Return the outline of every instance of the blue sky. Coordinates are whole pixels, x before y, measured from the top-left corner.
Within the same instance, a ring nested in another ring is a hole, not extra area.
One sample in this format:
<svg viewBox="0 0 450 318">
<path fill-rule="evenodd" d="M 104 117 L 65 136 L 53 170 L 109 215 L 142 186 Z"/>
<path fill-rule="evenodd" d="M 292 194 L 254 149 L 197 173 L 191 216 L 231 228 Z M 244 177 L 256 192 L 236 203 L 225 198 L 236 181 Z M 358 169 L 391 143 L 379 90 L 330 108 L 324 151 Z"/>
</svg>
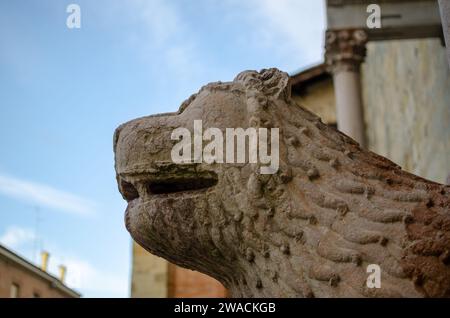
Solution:
<svg viewBox="0 0 450 318">
<path fill-rule="evenodd" d="M 112 136 L 115 128 L 121 123 L 140 116 L 176 110 L 182 101 L 208 82 L 230 80 L 242 70 L 275 67 L 291 72 L 322 61 L 323 50 L 324 10 L 322 1 L 300 0 L 249 0 L 243 1 L 189 0 L 119 0 L 73 1 L 33 0 L 0 1 L 0 242 L 27 258 L 38 261 L 37 252 L 44 248 L 51 253 L 50 263 L 52 272 L 56 273 L 58 264 L 63 263 L 68 267 L 67 283 L 89 297 L 127 297 L 129 293 L 131 242 L 123 224 L 125 204 L 117 190 L 113 165 Z M 72 2 L 81 7 L 81 29 L 68 29 L 66 8 Z"/>
</svg>

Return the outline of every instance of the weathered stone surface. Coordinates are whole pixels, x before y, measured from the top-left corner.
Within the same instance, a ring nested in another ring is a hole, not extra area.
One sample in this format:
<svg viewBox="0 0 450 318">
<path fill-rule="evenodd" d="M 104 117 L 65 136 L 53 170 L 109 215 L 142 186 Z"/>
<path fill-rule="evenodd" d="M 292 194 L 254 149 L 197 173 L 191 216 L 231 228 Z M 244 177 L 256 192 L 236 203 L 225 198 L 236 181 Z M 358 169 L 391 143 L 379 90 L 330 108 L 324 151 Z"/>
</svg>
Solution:
<svg viewBox="0 0 450 318">
<path fill-rule="evenodd" d="M 249 71 L 239 74 L 233 82 L 208 84 L 184 103 L 178 112 L 140 118 L 121 125 L 114 135 L 115 164 L 119 189 L 128 203 L 125 218 L 127 228 L 136 242 L 149 251 L 176 264 L 203 272 L 221 281 L 234 297 L 380 297 L 389 296 L 422 297 L 426 296 L 439 297 L 450 296 L 450 187 L 431 182 L 405 172 L 389 160 L 362 149 L 352 139 L 322 123 L 318 117 L 300 107 L 291 99 L 287 74 L 274 69 L 257 72 Z M 173 145 L 169 135 L 176 126 L 192 129 L 194 119 L 203 119 L 203 127 L 231 128 L 263 125 L 280 128 L 280 169 L 276 175 L 261 175 L 257 164 L 192 164 L 176 165 L 171 162 L 170 152 Z M 381 289 L 366 288 L 366 266 L 377 263 L 382 269 Z"/>
</svg>

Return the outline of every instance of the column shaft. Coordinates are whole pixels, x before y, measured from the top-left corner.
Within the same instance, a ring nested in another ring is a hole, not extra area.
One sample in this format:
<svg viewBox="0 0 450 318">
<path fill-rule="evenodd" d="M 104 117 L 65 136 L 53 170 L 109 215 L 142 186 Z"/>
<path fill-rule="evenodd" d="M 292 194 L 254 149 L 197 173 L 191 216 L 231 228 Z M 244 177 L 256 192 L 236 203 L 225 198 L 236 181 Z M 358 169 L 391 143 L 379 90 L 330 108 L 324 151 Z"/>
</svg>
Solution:
<svg viewBox="0 0 450 318">
<path fill-rule="evenodd" d="M 328 30 L 326 34 L 326 60 L 329 70 L 333 75 L 334 88 L 336 101 L 337 121 L 338 129 L 354 139 L 359 143 L 361 147 L 365 148 L 365 129 L 363 113 L 360 78 L 360 65 L 364 59 L 366 51 L 367 34 L 364 30 L 358 29 L 352 29 L 350 30 Z"/>
<path fill-rule="evenodd" d="M 341 70 L 343 71 L 336 72 L 333 76 L 336 103 L 337 121 L 338 129 L 355 139 L 363 147 L 365 147 L 365 133 L 360 83 L 360 72 L 348 71 Z"/>
</svg>

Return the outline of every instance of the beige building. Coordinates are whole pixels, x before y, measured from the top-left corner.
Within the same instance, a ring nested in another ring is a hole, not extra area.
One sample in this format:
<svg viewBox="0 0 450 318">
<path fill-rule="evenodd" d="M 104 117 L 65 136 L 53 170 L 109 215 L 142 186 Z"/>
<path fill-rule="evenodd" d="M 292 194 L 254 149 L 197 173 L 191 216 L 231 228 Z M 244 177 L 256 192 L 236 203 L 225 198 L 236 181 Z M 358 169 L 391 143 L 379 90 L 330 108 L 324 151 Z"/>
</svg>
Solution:
<svg viewBox="0 0 450 318">
<path fill-rule="evenodd" d="M 382 27 L 373 29 L 367 27 L 367 6 L 374 2 L 367 0 L 328 0 L 327 5 L 328 26 L 325 42 L 325 64 L 314 67 L 292 75 L 293 93 L 298 103 L 319 115 L 325 123 L 336 124 L 338 128 L 359 142 L 363 147 L 389 158 L 407 171 L 437 182 L 445 183 L 450 171 L 450 72 L 446 57 L 446 50 L 443 38 L 438 3 L 433 0 L 391 0 L 379 1 Z"/>
<path fill-rule="evenodd" d="M 366 148 L 390 159 L 407 171 L 440 183 L 446 183 L 446 179 L 450 173 L 450 71 L 446 61 L 445 48 L 439 38 L 373 42 L 367 44 L 367 55 L 361 66 L 361 87 L 364 133 Z M 326 70 L 326 66 L 322 64 L 305 70 L 291 76 L 293 86 L 292 90 L 295 100 L 304 107 L 319 115 L 326 124 L 337 125 L 335 101 L 335 89 L 331 75 Z"/>
<path fill-rule="evenodd" d="M 335 95 L 332 76 L 327 71 L 326 64 L 320 64 L 291 75 L 292 93 L 293 99 L 300 105 L 306 108 L 321 117 L 323 122 L 336 127 Z"/>
<path fill-rule="evenodd" d="M 326 51 L 324 63 L 291 75 L 293 98 L 302 106 L 319 115 L 325 123 L 335 126 L 359 142 L 363 147 L 389 158 L 405 170 L 436 182 L 445 183 L 450 171 L 450 72 L 442 36 L 442 29 L 437 0 L 391 0 L 379 1 L 381 12 L 381 28 L 369 29 L 367 25 L 367 6 L 374 2 L 365 0 L 328 0 L 327 5 L 328 28 L 326 34 Z M 201 274 L 180 268 L 146 252 L 134 243 L 131 295 L 135 297 L 165 297 L 226 296 L 226 291 L 218 282 Z"/>
<path fill-rule="evenodd" d="M 169 297 L 182 298 L 205 297 L 227 297 L 227 292 L 223 285 L 216 280 L 208 276 L 198 272 L 185 269 L 170 263 L 163 259 L 149 253 L 137 244 L 133 242 L 132 273 L 131 297 L 143 298 L 146 297 L 155 297 L 162 298 Z"/>
<path fill-rule="evenodd" d="M 68 287 L 64 284 L 62 280 L 57 278 L 45 271 L 29 262 L 15 253 L 0 244 L 0 298 L 76 298 L 81 297 L 79 293 Z"/>
</svg>

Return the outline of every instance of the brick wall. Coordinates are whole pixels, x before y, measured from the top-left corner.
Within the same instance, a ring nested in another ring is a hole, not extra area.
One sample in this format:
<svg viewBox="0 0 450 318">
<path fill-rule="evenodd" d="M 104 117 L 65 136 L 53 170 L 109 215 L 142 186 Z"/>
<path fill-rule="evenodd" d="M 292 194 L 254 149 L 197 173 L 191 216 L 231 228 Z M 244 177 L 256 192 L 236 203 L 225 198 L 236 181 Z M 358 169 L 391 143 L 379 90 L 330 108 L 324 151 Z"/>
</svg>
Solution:
<svg viewBox="0 0 450 318">
<path fill-rule="evenodd" d="M 61 291 L 52 287 L 50 282 L 36 275 L 17 265 L 2 258 L 0 258 L 0 298 L 10 298 L 11 286 L 13 284 L 19 285 L 18 298 L 31 298 L 35 297 L 48 298 L 63 298 L 68 296 Z"/>
<path fill-rule="evenodd" d="M 182 268 L 172 264 L 169 264 L 169 297 L 180 298 L 210 297 L 227 297 L 227 291 L 220 282 L 208 276 L 198 272 Z"/>
</svg>

